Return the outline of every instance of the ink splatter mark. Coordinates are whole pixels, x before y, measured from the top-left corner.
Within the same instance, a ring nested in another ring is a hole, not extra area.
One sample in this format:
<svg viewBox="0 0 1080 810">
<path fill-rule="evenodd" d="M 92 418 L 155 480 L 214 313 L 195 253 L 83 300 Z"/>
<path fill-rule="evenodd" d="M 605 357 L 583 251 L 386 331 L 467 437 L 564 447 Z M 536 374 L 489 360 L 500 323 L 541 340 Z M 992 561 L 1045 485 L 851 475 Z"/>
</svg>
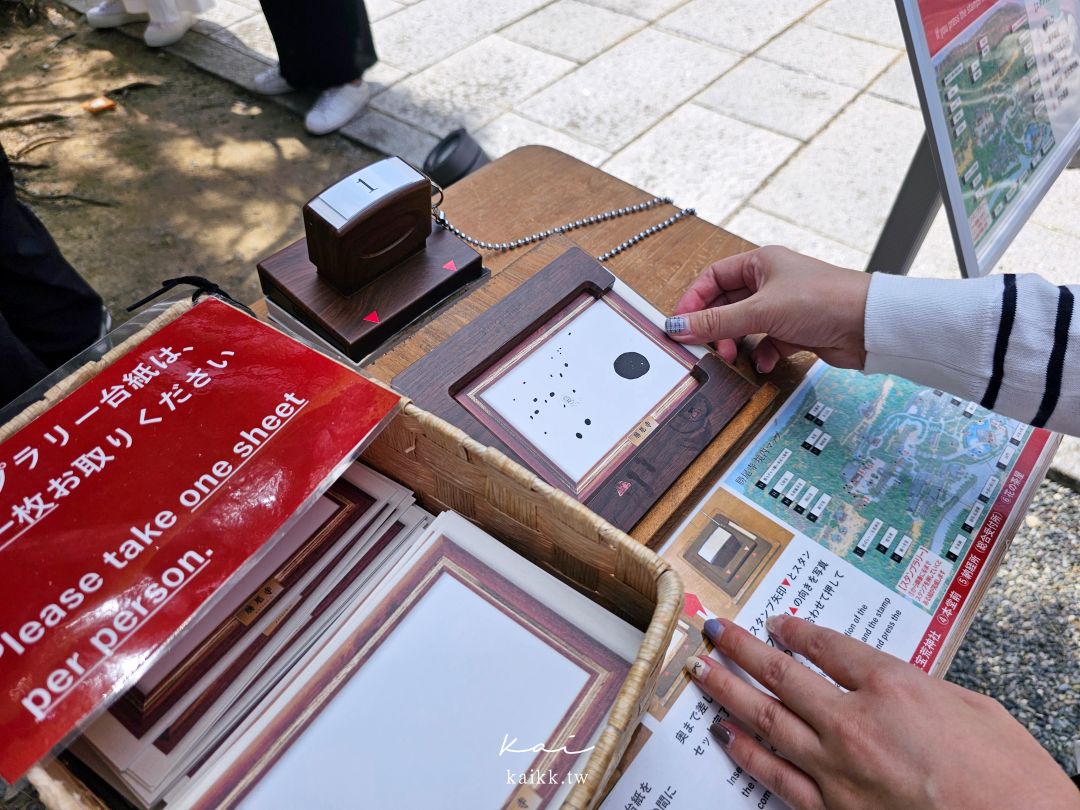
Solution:
<svg viewBox="0 0 1080 810">
<path fill-rule="evenodd" d="M 583 437 L 581 433 L 577 433 L 575 434 L 578 439 L 582 439 Z"/>
<path fill-rule="evenodd" d="M 585 419 L 584 422 L 587 426 L 592 424 L 591 419 Z"/>
<path fill-rule="evenodd" d="M 555 396 L 555 392 L 550 392 L 549 395 L 549 397 L 553 398 Z"/>
<path fill-rule="evenodd" d="M 637 379 L 645 375 L 650 369 L 650 365 L 647 359 L 639 353 L 635 352 L 625 352 L 617 357 L 613 364 L 615 372 L 621 377 L 628 380 L 632 380 Z"/>
</svg>

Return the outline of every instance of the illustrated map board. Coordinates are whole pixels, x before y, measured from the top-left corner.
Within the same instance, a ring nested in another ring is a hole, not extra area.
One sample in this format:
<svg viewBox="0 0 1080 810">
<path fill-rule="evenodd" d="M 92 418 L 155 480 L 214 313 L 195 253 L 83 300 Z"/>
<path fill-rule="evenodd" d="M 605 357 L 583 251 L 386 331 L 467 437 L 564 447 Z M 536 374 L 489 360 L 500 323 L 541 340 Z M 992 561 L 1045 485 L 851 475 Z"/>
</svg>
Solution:
<svg viewBox="0 0 1080 810">
<path fill-rule="evenodd" d="M 1080 145 L 1080 0 L 897 0 L 945 201 L 963 274 L 969 277 L 985 275 L 991 270 Z"/>
<path fill-rule="evenodd" d="M 961 399 L 896 378 L 835 369 L 819 362 L 684 521 L 660 552 L 686 583 L 685 603 L 652 700 L 620 763 L 621 777 L 603 803 L 603 810 L 636 807 L 636 794 L 655 806 L 774 810 L 785 805 L 741 770 L 711 738 L 709 725 L 730 718 L 726 708 L 692 684 L 681 665 L 688 655 L 716 655 L 702 633 L 705 620 L 720 615 L 773 645 L 764 624 L 768 616 L 785 613 L 836 630 L 942 677 L 1056 447 L 1059 437 L 993 414 Z"/>
</svg>

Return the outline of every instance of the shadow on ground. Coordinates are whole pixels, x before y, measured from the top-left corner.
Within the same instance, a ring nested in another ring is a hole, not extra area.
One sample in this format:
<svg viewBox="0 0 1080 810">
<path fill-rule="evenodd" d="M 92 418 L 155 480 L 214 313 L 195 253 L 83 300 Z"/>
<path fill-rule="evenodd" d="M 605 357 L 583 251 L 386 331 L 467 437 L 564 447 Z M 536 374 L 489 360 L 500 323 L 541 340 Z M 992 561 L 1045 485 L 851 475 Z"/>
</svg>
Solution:
<svg viewBox="0 0 1080 810">
<path fill-rule="evenodd" d="M 124 317 L 123 308 L 170 276 L 192 274 L 208 276 L 242 300 L 258 296 L 255 262 L 303 235 L 299 207 L 328 184 L 380 156 L 335 135 L 317 139 L 305 133 L 299 117 L 166 54 L 153 51 L 117 32 L 90 30 L 70 9 L 44 3 L 40 20 L 29 26 L 18 21 L 5 2 L 0 10 L 0 140 L 13 161 L 24 199 L 45 223 L 71 263 L 100 291 L 116 318 Z M 115 110 L 91 116 L 80 104 L 105 93 L 118 102 Z"/>
</svg>

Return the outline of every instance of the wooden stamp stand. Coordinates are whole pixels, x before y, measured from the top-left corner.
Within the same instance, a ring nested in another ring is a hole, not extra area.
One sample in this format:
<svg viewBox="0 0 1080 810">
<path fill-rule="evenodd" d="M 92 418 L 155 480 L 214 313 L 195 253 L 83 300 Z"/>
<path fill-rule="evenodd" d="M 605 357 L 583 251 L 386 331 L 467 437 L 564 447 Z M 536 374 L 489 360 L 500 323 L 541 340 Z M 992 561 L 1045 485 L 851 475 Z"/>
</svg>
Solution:
<svg viewBox="0 0 1080 810">
<path fill-rule="evenodd" d="M 303 208 L 306 237 L 258 263 L 259 281 L 267 297 L 356 362 L 363 358 L 426 311 L 483 273 L 480 255 L 451 233 L 432 227 L 430 181 L 399 158 L 388 158 L 354 173 L 320 193 Z"/>
</svg>

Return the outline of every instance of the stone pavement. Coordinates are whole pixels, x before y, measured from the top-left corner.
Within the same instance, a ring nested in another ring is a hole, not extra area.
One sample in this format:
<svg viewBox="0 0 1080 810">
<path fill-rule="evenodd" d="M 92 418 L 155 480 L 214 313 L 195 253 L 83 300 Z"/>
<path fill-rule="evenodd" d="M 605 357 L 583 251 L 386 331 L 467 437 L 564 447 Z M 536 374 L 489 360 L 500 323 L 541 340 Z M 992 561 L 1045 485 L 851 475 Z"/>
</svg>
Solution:
<svg viewBox="0 0 1080 810">
<path fill-rule="evenodd" d="M 864 267 L 924 128 L 893 2 L 884 0 L 366 0 L 380 61 L 366 76 L 375 91 L 369 109 L 342 133 L 373 148 L 419 163 L 439 138 L 464 125 L 493 157 L 530 142 L 552 145 L 656 194 L 668 195 L 711 221 L 756 243 L 780 243 L 840 265 Z M 171 52 L 249 89 L 254 75 L 277 57 L 257 0 L 215 0 L 215 6 Z M 999 265 L 997 272 L 1039 272 L 1057 283 L 1080 280 L 1080 172 L 1066 171 Z M 959 273 L 944 212 L 935 221 L 912 274 L 955 278 Z M 1058 468 L 1080 479 L 1080 443 L 1071 440 L 1058 455 Z M 306 100 L 287 95 L 280 101 L 300 111 Z M 88 0 L 66 0 L 82 11 Z"/>
</svg>

